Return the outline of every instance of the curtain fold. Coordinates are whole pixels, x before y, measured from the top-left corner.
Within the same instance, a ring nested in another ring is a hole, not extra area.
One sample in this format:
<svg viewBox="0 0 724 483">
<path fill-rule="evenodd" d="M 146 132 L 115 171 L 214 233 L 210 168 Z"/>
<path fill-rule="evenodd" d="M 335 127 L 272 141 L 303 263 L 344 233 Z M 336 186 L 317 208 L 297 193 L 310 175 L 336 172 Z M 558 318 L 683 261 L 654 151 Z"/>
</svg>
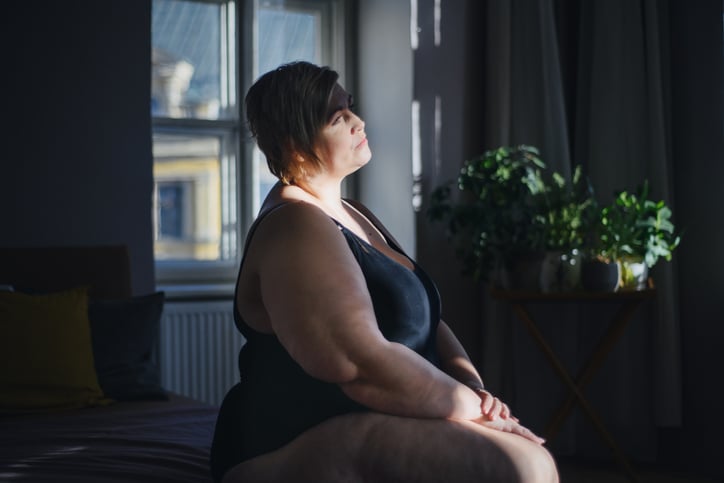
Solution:
<svg viewBox="0 0 724 483">
<path fill-rule="evenodd" d="M 569 2 L 549 0 L 487 0 L 485 60 L 487 85 L 484 99 L 486 147 L 523 143 L 538 146 L 548 167 L 570 178 L 571 166 L 581 162 L 603 204 L 611 201 L 614 190 L 633 189 L 648 178 L 653 198 L 664 199 L 674 212 L 670 122 L 668 4 L 654 0 L 609 0 L 605 2 Z M 624 449 L 635 458 L 648 460 L 656 455 L 655 427 L 681 425 L 681 342 L 674 263 L 660 262 L 652 272 L 658 289 L 655 303 L 638 311 L 630 327 L 599 376 L 601 386 L 589 388 L 597 406 L 605 405 L 601 416 L 615 428 L 628 431 Z M 562 383 L 545 372 L 530 373 L 530 368 L 545 364 L 505 305 L 485 297 L 484 306 L 483 369 L 487 382 L 532 419 L 533 424 L 543 425 L 562 392 L 552 388 Z M 611 316 L 597 308 L 539 310 L 543 331 L 559 346 L 564 362 L 579 365 L 588 347 L 599 337 L 601 324 Z M 598 438 L 588 422 L 574 416 L 559 438 L 558 449 L 564 453 L 600 453 L 607 450 L 591 441 Z M 577 23 L 576 46 L 574 88 L 564 86 L 562 62 L 572 60 L 562 52 L 571 45 L 561 45 L 557 20 L 565 17 Z M 574 15 L 559 15 L 564 8 L 574 8 Z"/>
<path fill-rule="evenodd" d="M 582 4 L 582 25 L 588 25 L 590 30 L 580 32 L 581 43 L 590 47 L 580 53 L 588 59 L 579 63 L 589 72 L 582 72 L 579 80 L 577 106 L 586 106 L 578 112 L 575 145 L 578 157 L 586 167 L 600 202 L 609 203 L 615 190 L 634 188 L 645 179 L 649 180 L 652 198 L 665 200 L 674 211 L 670 132 L 668 128 L 669 103 L 666 85 L 669 76 L 665 59 L 668 55 L 666 38 L 668 17 L 665 2 L 613 0 L 608 2 L 586 2 Z M 651 330 L 653 345 L 654 412 L 658 426 L 679 426 L 681 422 L 681 351 L 676 288 L 672 265 L 661 261 L 653 272 L 657 287 L 657 294 Z"/>
<path fill-rule="evenodd" d="M 492 148 L 505 144 L 529 144 L 538 147 L 549 168 L 559 172 L 566 178 L 570 175 L 569 141 L 562 78 L 556 36 L 553 0 L 516 0 L 512 1 L 492 0 L 488 4 L 486 31 L 486 97 L 483 110 L 486 114 L 485 131 L 486 145 Z"/>
<path fill-rule="evenodd" d="M 664 199 L 669 206 L 675 207 L 674 190 L 674 174 L 671 131 L 671 92 L 669 83 L 670 53 L 668 47 L 669 31 L 668 26 L 669 18 L 668 3 L 654 0 L 645 0 L 643 4 L 647 70 L 649 129 L 649 161 L 646 175 L 653 189 L 652 194 L 657 199 Z M 654 273 L 659 293 L 656 302 L 656 315 L 654 321 L 654 367 L 658 368 L 654 379 L 656 422 L 661 427 L 678 427 L 682 425 L 682 355 L 680 322 L 679 318 L 678 289 L 675 276 L 676 256 L 671 263 L 659 263 Z"/>
</svg>

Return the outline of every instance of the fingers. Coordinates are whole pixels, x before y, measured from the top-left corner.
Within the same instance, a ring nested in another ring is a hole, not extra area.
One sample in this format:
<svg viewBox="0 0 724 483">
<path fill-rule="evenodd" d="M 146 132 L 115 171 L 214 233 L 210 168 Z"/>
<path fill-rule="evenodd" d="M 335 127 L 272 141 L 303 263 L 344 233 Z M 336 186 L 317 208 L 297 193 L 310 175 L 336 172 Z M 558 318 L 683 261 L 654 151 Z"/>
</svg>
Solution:
<svg viewBox="0 0 724 483">
<path fill-rule="evenodd" d="M 527 428 L 514 421 L 511 418 L 507 420 L 498 419 L 493 421 L 483 419 L 477 421 L 482 425 L 496 430 L 515 434 L 525 438 L 537 444 L 545 444 L 545 439 L 540 437 Z"/>
<path fill-rule="evenodd" d="M 516 423 L 512 432 L 541 445 L 545 443 L 545 439 L 537 435 L 527 428 L 521 425 Z"/>
<path fill-rule="evenodd" d="M 494 420 L 499 417 L 503 419 L 511 418 L 511 412 L 508 406 L 490 393 L 486 391 L 487 392 L 481 393 L 481 412 L 488 420 Z"/>
<path fill-rule="evenodd" d="M 538 444 L 544 444 L 545 440 L 524 426 L 520 424 L 519 419 L 511 414 L 509 407 L 507 405 L 487 391 L 481 389 L 478 393 L 481 399 L 481 409 L 482 417 L 478 422 L 483 425 L 497 430 L 516 434 Z"/>
<path fill-rule="evenodd" d="M 501 402 L 502 406 L 500 414 L 503 419 L 507 419 L 511 417 L 511 413 L 509 408 L 507 404 Z"/>
</svg>

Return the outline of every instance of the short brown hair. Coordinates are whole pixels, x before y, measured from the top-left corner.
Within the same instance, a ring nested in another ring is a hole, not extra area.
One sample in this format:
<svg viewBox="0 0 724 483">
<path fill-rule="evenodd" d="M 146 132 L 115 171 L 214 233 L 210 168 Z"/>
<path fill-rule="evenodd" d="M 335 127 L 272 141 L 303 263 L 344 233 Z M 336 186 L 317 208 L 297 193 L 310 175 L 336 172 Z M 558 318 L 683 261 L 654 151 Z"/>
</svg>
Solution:
<svg viewBox="0 0 724 483">
<path fill-rule="evenodd" d="M 246 113 L 249 128 L 259 147 L 266 157 L 269 170 L 284 183 L 289 184 L 303 176 L 308 161 L 312 170 L 318 170 L 321 163 L 314 149 L 314 144 L 321 129 L 325 124 L 329 99 L 339 77 L 338 73 L 328 67 L 322 67 L 303 61 L 299 61 L 281 65 L 276 69 L 261 76 L 248 91 L 245 99 Z M 305 163 L 301 163 L 294 159 L 295 154 L 301 155 Z"/>
</svg>

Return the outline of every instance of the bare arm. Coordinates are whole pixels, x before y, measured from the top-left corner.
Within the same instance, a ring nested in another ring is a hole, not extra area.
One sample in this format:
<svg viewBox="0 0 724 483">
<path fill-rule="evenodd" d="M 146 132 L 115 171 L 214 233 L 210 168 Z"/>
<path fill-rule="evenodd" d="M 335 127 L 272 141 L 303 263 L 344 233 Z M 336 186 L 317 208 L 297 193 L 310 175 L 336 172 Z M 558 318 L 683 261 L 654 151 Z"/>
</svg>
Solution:
<svg viewBox="0 0 724 483">
<path fill-rule="evenodd" d="M 438 326 L 437 335 L 437 347 L 442 369 L 452 377 L 474 390 L 480 390 L 484 389 L 484 384 L 478 372 L 474 366 L 464 348 L 447 324 L 441 320 Z"/>
<path fill-rule="evenodd" d="M 511 416 L 509 407 L 499 399 L 486 390 L 481 378 L 462 345 L 447 324 L 441 320 L 437 332 L 437 347 L 442 369 L 449 375 L 472 389 L 479 396 L 481 410 L 486 420 L 496 420 L 499 415 L 503 419 L 513 418 L 517 423 L 517 418 Z"/>
<path fill-rule="evenodd" d="M 264 303 L 274 332 L 293 358 L 312 376 L 328 382 L 337 383 L 349 397 L 366 406 L 378 411 L 396 415 L 420 417 L 474 419 L 481 416 L 480 399 L 472 390 L 440 370 L 413 351 L 403 345 L 387 341 L 379 331 L 364 277 L 343 236 L 327 216 L 315 207 L 300 202 L 280 208 L 270 215 L 255 236 L 258 248 L 254 257 Z"/>
</svg>

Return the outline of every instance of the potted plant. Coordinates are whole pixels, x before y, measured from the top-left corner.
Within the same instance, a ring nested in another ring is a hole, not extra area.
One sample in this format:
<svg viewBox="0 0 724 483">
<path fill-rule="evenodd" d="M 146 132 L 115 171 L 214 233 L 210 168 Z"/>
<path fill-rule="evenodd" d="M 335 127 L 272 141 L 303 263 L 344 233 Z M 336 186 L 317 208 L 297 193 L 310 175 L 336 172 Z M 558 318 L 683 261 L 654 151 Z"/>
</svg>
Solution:
<svg viewBox="0 0 724 483">
<path fill-rule="evenodd" d="M 540 171 L 546 168 L 535 147 L 524 145 L 499 147 L 465 162 L 455 183 L 448 183 L 438 187 L 432 193 L 428 215 L 431 220 L 445 223 L 449 237 L 454 241 L 457 255 L 462 262 L 464 272 L 477 281 L 487 281 L 506 287 L 533 289 L 533 283 L 537 289 L 539 268 L 543 247 L 543 232 L 541 224 L 535 222 L 536 217 L 543 213 L 545 184 Z"/>
<path fill-rule="evenodd" d="M 680 239 L 671 220 L 672 212 L 663 200 L 656 202 L 649 199 L 649 181 L 645 181 L 635 192 L 621 191 L 617 193 L 612 203 L 601 210 L 601 238 L 603 243 L 610 247 L 611 255 L 621 263 L 621 287 L 625 289 L 641 289 L 645 287 L 648 279 L 648 272 L 660 259 L 671 260 L 673 250 L 680 244 Z"/>
<path fill-rule="evenodd" d="M 591 291 L 605 291 L 610 292 L 617 291 L 620 285 L 621 271 L 621 266 L 618 256 L 619 251 L 618 240 L 615 231 L 609 229 L 609 225 L 605 225 L 603 221 L 604 217 L 603 210 L 600 210 L 596 222 L 589 233 L 589 239 L 585 246 L 581 268 L 581 286 L 585 289 Z"/>
<path fill-rule="evenodd" d="M 546 211 L 535 219 L 542 227 L 546 254 L 543 260 L 540 275 L 540 287 L 542 291 L 569 291 L 577 289 L 580 285 L 581 253 L 587 235 L 597 215 L 597 207 L 593 194 L 593 190 L 587 178 L 583 177 L 581 165 L 575 167 L 570 186 L 559 173 L 554 172 L 545 192 Z"/>
</svg>

